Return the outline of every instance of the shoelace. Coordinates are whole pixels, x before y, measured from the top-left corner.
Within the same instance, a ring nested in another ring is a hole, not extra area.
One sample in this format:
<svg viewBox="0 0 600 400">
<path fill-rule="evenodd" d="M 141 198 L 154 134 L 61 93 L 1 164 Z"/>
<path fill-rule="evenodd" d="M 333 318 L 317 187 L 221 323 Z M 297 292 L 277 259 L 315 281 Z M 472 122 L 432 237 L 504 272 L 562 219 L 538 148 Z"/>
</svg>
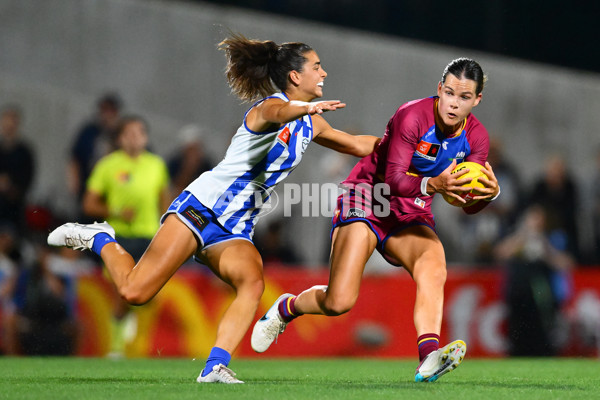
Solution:
<svg viewBox="0 0 600 400">
<path fill-rule="evenodd" d="M 66 236 L 65 239 L 65 244 L 69 247 L 71 247 L 75 250 L 83 250 L 81 251 L 88 249 L 89 247 L 88 243 L 89 243 L 91 239 L 87 239 L 87 240 L 81 237 L 81 235 L 77 235 L 76 237 L 74 236 Z"/>
<path fill-rule="evenodd" d="M 285 331 L 287 325 L 288 324 L 283 321 L 282 321 L 280 317 L 276 316 L 275 318 L 277 318 L 278 324 L 268 324 L 265 330 L 265 334 L 269 340 L 274 340 L 276 344 L 277 343 L 277 339 L 279 335 Z"/>
<path fill-rule="evenodd" d="M 235 378 L 236 374 L 236 373 L 221 364 L 218 369 L 214 370 L 213 371 L 220 377 L 227 382 L 233 383 L 239 380 Z"/>
</svg>

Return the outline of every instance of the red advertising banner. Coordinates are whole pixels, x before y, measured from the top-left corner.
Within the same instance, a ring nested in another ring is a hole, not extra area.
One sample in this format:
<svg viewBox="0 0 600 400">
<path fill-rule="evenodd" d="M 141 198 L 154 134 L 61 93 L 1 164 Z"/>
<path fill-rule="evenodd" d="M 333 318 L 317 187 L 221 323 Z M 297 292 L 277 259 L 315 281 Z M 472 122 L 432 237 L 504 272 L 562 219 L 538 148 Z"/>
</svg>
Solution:
<svg viewBox="0 0 600 400">
<path fill-rule="evenodd" d="M 413 323 L 415 284 L 404 270 L 393 270 L 388 274 L 366 275 L 363 280 L 359 298 L 354 308 L 348 313 L 337 317 L 305 316 L 294 321 L 267 352 L 259 355 L 252 351 L 248 333 L 236 353 L 236 357 L 297 357 L 332 356 L 416 357 L 416 334 Z M 177 273 L 149 304 L 134 309 L 137 320 L 137 332 L 127 344 L 125 355 L 135 357 L 181 357 L 202 358 L 208 355 L 215 338 L 219 318 L 233 298 L 230 288 L 201 267 L 187 267 Z M 467 342 L 470 357 L 494 357 L 506 355 L 508 347 L 506 332 L 507 308 L 504 301 L 504 282 L 502 271 L 464 271 L 454 268 L 449 271 L 446 287 L 442 343 L 461 338 Z M 564 333 L 562 347 L 567 355 L 595 355 L 600 337 L 600 270 L 582 270 L 573 273 L 571 294 L 563 310 Z M 84 331 L 78 354 L 86 356 L 102 356 L 110 351 L 111 287 L 101 275 L 80 278 L 78 284 L 78 312 Z M 327 284 L 328 271 L 267 267 L 265 271 L 266 286 L 256 318 L 261 317 L 280 294 L 287 292 L 296 294 L 311 286 Z"/>
</svg>

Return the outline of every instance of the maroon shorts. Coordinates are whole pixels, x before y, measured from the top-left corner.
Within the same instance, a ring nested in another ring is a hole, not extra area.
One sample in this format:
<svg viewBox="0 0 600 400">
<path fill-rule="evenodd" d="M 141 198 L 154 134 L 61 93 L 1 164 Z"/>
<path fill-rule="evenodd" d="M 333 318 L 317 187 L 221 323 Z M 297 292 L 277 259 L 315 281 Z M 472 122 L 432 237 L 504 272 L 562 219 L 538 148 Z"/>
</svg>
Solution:
<svg viewBox="0 0 600 400">
<path fill-rule="evenodd" d="M 391 264 L 397 266 L 402 266 L 399 262 L 386 254 L 384 249 L 387 240 L 392 236 L 402 230 L 411 226 L 422 225 L 429 226 L 435 233 L 435 223 L 433 214 L 429 213 L 404 213 L 396 207 L 397 203 L 392 199 L 387 204 L 375 201 L 371 196 L 351 190 L 338 197 L 336 209 L 332 221 L 332 228 L 331 235 L 336 227 L 351 223 L 360 221 L 366 223 L 375 234 L 377 238 L 377 249 L 384 258 Z"/>
</svg>

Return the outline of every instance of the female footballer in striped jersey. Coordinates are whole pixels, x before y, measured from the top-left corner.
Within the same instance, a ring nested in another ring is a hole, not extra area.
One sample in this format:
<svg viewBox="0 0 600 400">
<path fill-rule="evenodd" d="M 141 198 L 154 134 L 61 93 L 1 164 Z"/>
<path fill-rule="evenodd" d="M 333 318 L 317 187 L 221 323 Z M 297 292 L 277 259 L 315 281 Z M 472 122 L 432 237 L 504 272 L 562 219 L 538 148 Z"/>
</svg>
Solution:
<svg viewBox="0 0 600 400">
<path fill-rule="evenodd" d="M 451 174 L 456 164 L 464 160 L 486 165 L 482 170 L 490 179 L 479 178 L 485 186 L 474 199 L 480 201 L 462 209 L 469 214 L 479 211 L 499 194 L 499 185 L 487 160 L 489 141 L 487 130 L 470 112 L 481 100 L 485 77 L 479 63 L 462 57 L 448 64 L 437 87 L 437 96 L 413 101 L 402 105 L 388 123 L 385 135 L 375 152 L 359 161 L 343 184 L 348 187 L 348 192 L 340 196 L 333 220 L 331 262 L 331 272 L 328 286 L 316 286 L 297 295 L 283 294 L 265 315 L 255 325 L 252 336 L 252 346 L 257 353 L 265 351 L 291 320 L 303 314 L 340 315 L 350 310 L 357 300 L 364 267 L 375 248 L 392 264 L 402 266 L 412 275 L 417 287 L 414 317 L 420 362 L 415 374 L 415 381 L 434 381 L 457 366 L 463 360 L 467 345 L 459 339 L 439 349 L 439 337 L 441 329 L 446 268 L 444 249 L 435 231 L 434 217 L 431 211 L 432 194 L 439 193 L 465 201 L 458 195 L 471 189 L 460 187 L 471 179 L 460 179 L 467 171 Z M 383 185 L 388 190 L 383 202 L 373 195 Z"/>
<path fill-rule="evenodd" d="M 299 163 L 308 144 L 312 141 L 337 151 L 361 157 L 371 154 L 380 139 L 374 136 L 349 134 L 332 128 L 320 114 L 344 108 L 345 104 L 338 100 L 311 102 L 323 95 L 323 84 L 327 75 L 316 52 L 304 43 L 286 43 L 278 45 L 272 41 L 250 40 L 240 35 L 232 35 L 219 44 L 228 59 L 226 74 L 230 87 L 244 101 L 256 101 L 245 114 L 242 124 L 234 136 L 223 160 L 212 170 L 202 174 L 174 201 L 162 219 L 162 224 L 145 253 L 137 264 L 114 239 L 114 230 L 106 223 L 85 225 L 69 223 L 55 229 L 47 238 L 50 245 L 89 249 L 100 255 L 123 298 L 133 304 L 143 304 L 151 300 L 182 264 L 192 256 L 206 264 L 215 274 L 234 289 L 236 296 L 219 323 L 216 341 L 203 370 L 197 378 L 198 382 L 242 383 L 228 367 L 232 352 L 236 349 L 252 322 L 264 289 L 262 259 L 251 240 L 261 207 L 274 189 Z"/>
</svg>

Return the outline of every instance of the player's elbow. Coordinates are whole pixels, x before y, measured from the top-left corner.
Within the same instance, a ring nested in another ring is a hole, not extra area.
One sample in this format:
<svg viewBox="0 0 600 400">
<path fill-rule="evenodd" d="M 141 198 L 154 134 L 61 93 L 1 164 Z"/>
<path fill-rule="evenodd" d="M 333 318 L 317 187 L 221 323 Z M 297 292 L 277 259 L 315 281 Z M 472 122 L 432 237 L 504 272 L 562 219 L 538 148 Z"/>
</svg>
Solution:
<svg viewBox="0 0 600 400">
<path fill-rule="evenodd" d="M 124 301 L 131 305 L 137 306 L 144 305 L 152 299 L 154 295 L 142 290 L 138 287 L 130 285 L 120 288 L 119 293 Z"/>
<path fill-rule="evenodd" d="M 372 153 L 375 147 L 372 142 L 365 138 L 361 136 L 355 136 L 354 142 L 351 148 L 350 154 L 351 154 L 357 157 L 365 157 Z"/>
</svg>

